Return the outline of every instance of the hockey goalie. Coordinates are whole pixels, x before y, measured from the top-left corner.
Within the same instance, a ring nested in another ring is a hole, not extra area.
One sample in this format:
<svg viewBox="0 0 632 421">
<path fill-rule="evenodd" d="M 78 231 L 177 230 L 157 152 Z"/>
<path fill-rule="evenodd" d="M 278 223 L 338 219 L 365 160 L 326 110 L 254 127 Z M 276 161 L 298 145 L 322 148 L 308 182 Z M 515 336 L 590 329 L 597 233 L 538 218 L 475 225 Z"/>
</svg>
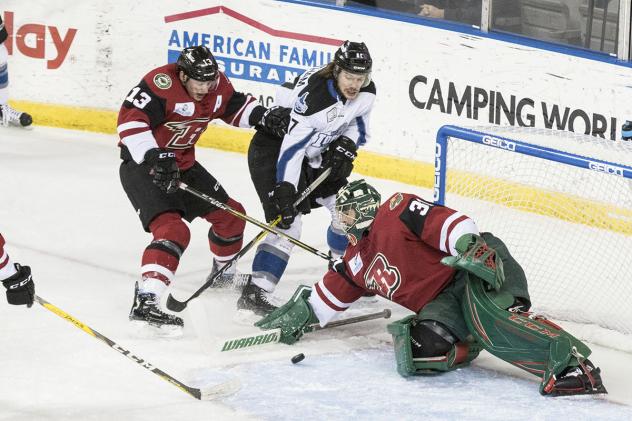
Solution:
<svg viewBox="0 0 632 421">
<path fill-rule="evenodd" d="M 536 376 L 541 380 L 539 389 L 542 395 L 554 396 L 607 393 L 602 383 L 600 370 L 588 358 L 592 352 L 585 344 L 547 319 L 528 312 L 531 304 L 524 271 L 501 240 L 492 234 L 479 231 L 474 221 L 464 214 L 444 206 L 436 205 L 413 194 L 396 193 L 380 206 L 380 193 L 363 180 L 356 180 L 341 189 L 336 198 L 337 217 L 350 242 L 343 257 L 312 287 L 300 286 L 290 301 L 256 323 L 262 329 L 281 328 L 283 343 L 292 344 L 300 339 L 307 325 L 317 323 L 324 326 L 367 292 L 374 293 L 401 305 L 416 313 L 388 325 L 388 331 L 392 334 L 398 371 L 402 376 L 435 374 L 466 366 L 484 349 L 493 355 Z"/>
</svg>

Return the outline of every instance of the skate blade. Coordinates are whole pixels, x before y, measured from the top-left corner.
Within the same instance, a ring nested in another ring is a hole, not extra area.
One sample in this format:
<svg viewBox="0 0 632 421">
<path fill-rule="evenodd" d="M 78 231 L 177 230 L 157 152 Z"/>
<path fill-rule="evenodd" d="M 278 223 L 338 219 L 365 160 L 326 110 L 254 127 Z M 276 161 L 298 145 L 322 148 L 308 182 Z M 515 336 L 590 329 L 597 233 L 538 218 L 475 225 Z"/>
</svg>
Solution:
<svg viewBox="0 0 632 421">
<path fill-rule="evenodd" d="M 181 338 L 184 334 L 184 330 L 182 326 L 172 326 L 166 325 L 158 326 L 145 321 L 133 320 L 131 322 L 137 336 L 150 339 L 153 338 Z"/>
</svg>

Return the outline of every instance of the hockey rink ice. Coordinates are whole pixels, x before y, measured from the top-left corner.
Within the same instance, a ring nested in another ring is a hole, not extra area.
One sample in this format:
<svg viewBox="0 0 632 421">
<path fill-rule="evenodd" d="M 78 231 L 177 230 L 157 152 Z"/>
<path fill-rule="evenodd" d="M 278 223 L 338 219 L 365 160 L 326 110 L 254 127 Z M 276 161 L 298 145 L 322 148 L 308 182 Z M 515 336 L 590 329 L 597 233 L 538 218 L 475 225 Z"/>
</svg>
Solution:
<svg viewBox="0 0 632 421">
<path fill-rule="evenodd" d="M 0 229 L 7 241 L 7 250 L 14 261 L 31 266 L 38 295 L 187 385 L 201 388 L 236 378 L 242 388 L 231 396 L 210 402 L 199 402 L 36 303 L 31 309 L 8 305 L 2 295 L 0 305 L 0 420 L 174 420 L 419 420 L 632 420 L 632 351 L 622 352 L 591 343 L 593 363 L 601 368 L 608 395 L 550 398 L 539 396 L 537 379 L 483 352 L 473 365 L 441 376 L 404 378 L 397 374 L 390 335 L 386 331 L 387 322 L 409 315 L 408 311 L 385 300 L 358 303 L 346 312 L 345 317 L 391 308 L 393 317 L 308 334 L 294 346 L 275 344 L 221 353 L 220 347 L 226 339 L 259 331 L 251 325 L 257 318 L 236 312 L 237 290 L 208 290 L 184 310 L 185 336 L 179 339 L 141 338 L 127 320 L 142 252 L 149 240 L 122 189 L 118 175 L 119 160 L 116 136 L 38 127 L 30 131 L 0 128 Z M 196 156 L 236 200 L 242 202 L 249 215 L 262 220 L 263 214 L 249 177 L 245 155 L 199 148 Z M 170 291 L 182 301 L 203 284 L 211 266 L 206 221 L 195 221 L 190 225 L 192 238 Z M 326 261 L 297 247 L 275 295 L 282 304 L 300 284 L 312 285 L 326 270 Z M 304 218 L 302 241 L 325 252 L 328 215 L 322 208 Z M 431 199 L 430 190 L 369 178 L 385 198 L 396 191 L 412 192 Z M 240 271 L 249 273 L 253 250 L 239 262 Z M 244 242 L 249 242 L 260 229 L 248 223 Z M 294 366 L 289 359 L 300 352 L 307 358 Z"/>
</svg>

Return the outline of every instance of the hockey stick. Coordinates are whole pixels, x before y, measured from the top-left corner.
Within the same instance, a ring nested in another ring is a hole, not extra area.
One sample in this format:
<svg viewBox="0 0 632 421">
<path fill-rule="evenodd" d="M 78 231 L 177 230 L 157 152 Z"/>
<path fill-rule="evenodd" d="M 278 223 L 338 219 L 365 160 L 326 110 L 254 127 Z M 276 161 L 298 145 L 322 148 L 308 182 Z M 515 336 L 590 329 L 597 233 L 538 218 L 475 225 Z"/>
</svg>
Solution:
<svg viewBox="0 0 632 421">
<path fill-rule="evenodd" d="M 176 312 L 180 312 L 184 310 L 189 302 L 199 296 L 202 292 L 208 288 L 233 264 L 244 255 L 259 241 L 269 232 L 267 230 L 263 230 L 245 246 L 231 259 L 207 281 L 192 295 L 186 301 L 179 301 L 171 294 L 168 295 L 166 306 L 169 310 Z M 309 194 L 327 178 L 331 172 L 331 168 L 327 168 L 324 172 L 311 183 L 300 195 L 294 203 L 294 206 L 298 206 L 301 202 L 307 198 Z M 274 228 L 280 221 L 280 215 L 269 225 Z"/>
<path fill-rule="evenodd" d="M 223 345 L 221 351 L 229 351 L 267 344 L 280 342 L 281 328 L 263 331 L 262 333 L 226 340 Z M 361 316 L 352 317 L 331 322 L 322 327 L 317 323 L 304 327 L 304 333 L 308 333 L 325 329 L 382 318 L 390 318 L 391 314 L 391 309 L 385 309 L 382 311 Z"/>
<path fill-rule="evenodd" d="M 192 194 L 216 207 L 225 211 L 239 218 L 255 225 L 270 233 L 272 233 L 287 240 L 291 243 L 324 259 L 330 261 L 332 261 L 331 257 L 325 253 L 314 248 L 287 234 L 268 224 L 263 223 L 256 219 L 244 214 L 221 202 L 203 193 L 191 188 L 186 184 L 180 181 L 179 188 Z"/>
<path fill-rule="evenodd" d="M 33 299 L 38 302 L 41 306 L 71 323 L 88 334 L 105 343 L 111 348 L 173 385 L 190 395 L 199 400 L 210 400 L 230 395 L 238 391 L 240 387 L 240 383 L 238 379 L 227 381 L 208 388 L 201 389 L 188 386 L 141 358 L 133 354 L 129 351 L 105 336 L 96 331 L 62 310 L 38 296 L 36 294 Z"/>
</svg>

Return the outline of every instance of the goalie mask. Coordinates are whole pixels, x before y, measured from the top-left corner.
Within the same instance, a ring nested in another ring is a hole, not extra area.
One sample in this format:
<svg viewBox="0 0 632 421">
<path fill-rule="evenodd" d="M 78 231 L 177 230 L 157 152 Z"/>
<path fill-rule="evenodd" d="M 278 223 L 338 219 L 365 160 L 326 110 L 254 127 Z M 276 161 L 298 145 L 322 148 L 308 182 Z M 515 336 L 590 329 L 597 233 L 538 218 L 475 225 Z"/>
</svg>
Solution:
<svg viewBox="0 0 632 421">
<path fill-rule="evenodd" d="M 177 71 L 183 71 L 186 76 L 197 81 L 215 81 L 219 75 L 219 67 L 214 57 L 209 49 L 204 46 L 197 46 L 183 49 L 177 60 Z"/>
<path fill-rule="evenodd" d="M 351 244 L 355 245 L 365 232 L 370 226 L 374 219 L 380 204 L 381 197 L 378 191 L 362 179 L 351 182 L 339 191 L 337 195 L 335 208 L 338 221 L 342 229 L 346 234 Z"/>
<path fill-rule="evenodd" d="M 368 86 L 371 80 L 372 59 L 367 46 L 363 43 L 349 41 L 345 41 L 339 48 L 334 55 L 334 76 L 337 78 L 341 70 L 344 70 L 350 73 L 356 74 L 365 75 L 365 81 L 361 87 L 365 87 Z"/>
</svg>

